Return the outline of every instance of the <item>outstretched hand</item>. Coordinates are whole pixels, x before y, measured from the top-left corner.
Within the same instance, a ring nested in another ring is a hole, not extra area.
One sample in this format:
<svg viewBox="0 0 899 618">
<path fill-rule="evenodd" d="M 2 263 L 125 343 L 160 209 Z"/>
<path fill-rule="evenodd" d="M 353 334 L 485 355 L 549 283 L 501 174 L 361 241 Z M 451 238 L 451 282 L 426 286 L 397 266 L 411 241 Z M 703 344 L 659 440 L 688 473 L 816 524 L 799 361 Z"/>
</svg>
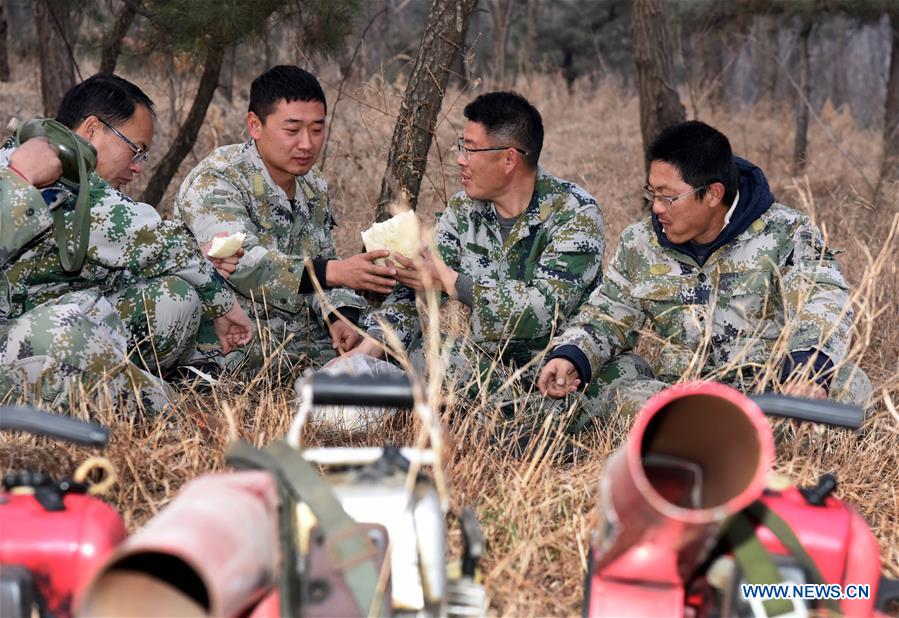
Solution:
<svg viewBox="0 0 899 618">
<path fill-rule="evenodd" d="M 336 320 L 330 324 L 329 329 L 332 342 L 332 348 L 336 350 L 342 355 L 356 347 L 361 342 L 362 338 L 355 328 L 341 320 Z"/>
<path fill-rule="evenodd" d="M 228 279 L 232 273 L 236 270 L 239 260 L 245 253 L 242 247 L 233 255 L 226 258 L 220 258 L 210 257 L 208 254 L 212 245 L 213 241 L 211 240 L 201 247 L 203 254 L 213 265 L 218 272 L 223 278 Z M 220 232 L 214 237 L 226 237 L 230 235 L 228 232 Z"/>
<path fill-rule="evenodd" d="M 441 258 L 426 247 L 421 250 L 419 258 L 411 259 L 396 253 L 392 258 L 398 265 L 396 278 L 404 285 L 417 291 L 421 292 L 427 289 L 437 289 L 449 295 L 455 294 L 455 286 L 458 273 L 445 264 Z"/>
<path fill-rule="evenodd" d="M 373 338 L 368 336 L 363 338 L 361 342 L 352 349 L 346 356 L 350 356 L 358 354 L 362 354 L 370 356 L 374 358 L 383 358 L 384 354 L 384 347 Z"/>
<path fill-rule="evenodd" d="M 236 299 L 231 308 L 225 313 L 213 320 L 214 329 L 225 355 L 235 348 L 247 345 L 253 336 L 253 323 Z"/>
<path fill-rule="evenodd" d="M 331 260 L 327 262 L 326 273 L 327 284 L 332 287 L 347 287 L 359 291 L 368 291 L 383 294 L 389 294 L 396 283 L 396 268 L 374 264 L 375 260 L 386 258 L 391 254 L 386 250 L 377 250 L 354 255 L 344 260 Z"/>
<path fill-rule="evenodd" d="M 551 360 L 546 364 L 540 374 L 537 384 L 541 393 L 549 397 L 557 399 L 562 398 L 577 390 L 580 385 L 580 380 L 575 365 L 567 359 L 559 357 Z"/>
</svg>

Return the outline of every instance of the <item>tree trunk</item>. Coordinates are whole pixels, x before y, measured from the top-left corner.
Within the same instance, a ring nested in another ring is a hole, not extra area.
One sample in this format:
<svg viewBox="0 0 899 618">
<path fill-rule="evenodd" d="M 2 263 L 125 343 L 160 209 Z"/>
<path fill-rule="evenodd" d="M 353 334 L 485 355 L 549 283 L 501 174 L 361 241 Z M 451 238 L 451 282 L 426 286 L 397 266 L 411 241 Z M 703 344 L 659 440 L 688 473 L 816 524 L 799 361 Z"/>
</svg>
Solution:
<svg viewBox="0 0 899 618">
<path fill-rule="evenodd" d="M 129 2 L 124 4 L 121 12 L 117 15 L 112 28 L 104 39 L 102 44 L 101 57 L 99 72 L 104 73 L 113 73 L 115 70 L 124 39 L 135 19 L 136 15 L 136 6 Z"/>
<path fill-rule="evenodd" d="M 8 21 L 6 7 L 6 0 L 0 0 L 0 82 L 7 82 L 11 80 L 11 75 L 9 62 L 8 39 Z"/>
<path fill-rule="evenodd" d="M 658 133 L 667 127 L 685 120 L 685 111 L 672 80 L 673 72 L 671 42 L 661 0 L 633 0 L 632 19 L 637 80 L 640 104 L 641 132 L 645 150 Z"/>
<path fill-rule="evenodd" d="M 805 171 L 807 160 L 807 138 L 809 118 L 810 92 L 810 84 L 809 67 L 810 63 L 809 40 L 813 24 L 812 19 L 803 19 L 799 36 L 799 73 L 799 87 L 800 91 L 796 105 L 796 129 L 794 145 L 793 172 L 797 176 Z"/>
<path fill-rule="evenodd" d="M 510 20 L 512 7 L 512 0 L 492 0 L 489 6 L 493 22 L 493 49 L 494 71 L 494 79 L 497 84 L 505 84 L 507 68 L 507 52 Z"/>
<path fill-rule="evenodd" d="M 538 18 L 538 8 L 537 4 L 538 0 L 527 0 L 526 9 L 526 35 L 524 47 L 522 55 L 522 68 L 525 73 L 534 73 L 538 68 L 538 59 L 537 46 L 538 30 L 537 26 Z"/>
<path fill-rule="evenodd" d="M 223 64 L 220 76 L 219 88 L 222 94 L 228 103 L 233 103 L 233 92 L 234 74 L 236 62 L 236 52 L 237 44 L 228 47 L 223 60 Z"/>
<path fill-rule="evenodd" d="M 388 156 L 387 166 L 380 190 L 377 215 L 378 220 L 383 220 L 390 215 L 388 205 L 402 195 L 413 209 L 417 202 L 422 177 L 426 168 L 428 152 L 432 141 L 435 124 L 440 110 L 454 55 L 463 42 L 469 17 L 477 4 L 477 0 L 433 0 L 398 116 Z"/>
<path fill-rule="evenodd" d="M 387 43 L 393 18 L 393 0 L 380 0 L 379 4 L 370 10 L 373 15 L 380 13 L 377 19 L 371 40 L 365 42 L 366 54 L 366 75 L 380 74 L 384 66 L 388 51 Z"/>
<path fill-rule="evenodd" d="M 767 104 L 773 103 L 777 81 L 777 54 L 778 50 L 777 39 L 777 19 L 771 15 L 761 15 L 756 18 L 758 45 L 759 100 Z"/>
<path fill-rule="evenodd" d="M 171 181 L 183 160 L 193 147 L 218 83 L 225 51 L 221 46 L 208 49 L 200 82 L 190 111 L 168 151 L 160 162 L 149 181 L 140 201 L 157 207 Z"/>
<path fill-rule="evenodd" d="M 884 154 L 882 168 L 882 180 L 899 180 L 899 11 L 895 11 L 891 15 L 892 48 L 884 116 Z M 899 203 L 894 198 L 893 203 L 894 208 L 899 208 Z"/>
<path fill-rule="evenodd" d="M 34 16 L 36 25 L 40 63 L 42 100 L 45 115 L 49 117 L 55 114 L 64 95 L 75 83 L 74 65 L 72 54 L 72 38 L 70 28 L 71 18 L 59 3 L 54 3 L 50 0 L 36 0 Z"/>
</svg>

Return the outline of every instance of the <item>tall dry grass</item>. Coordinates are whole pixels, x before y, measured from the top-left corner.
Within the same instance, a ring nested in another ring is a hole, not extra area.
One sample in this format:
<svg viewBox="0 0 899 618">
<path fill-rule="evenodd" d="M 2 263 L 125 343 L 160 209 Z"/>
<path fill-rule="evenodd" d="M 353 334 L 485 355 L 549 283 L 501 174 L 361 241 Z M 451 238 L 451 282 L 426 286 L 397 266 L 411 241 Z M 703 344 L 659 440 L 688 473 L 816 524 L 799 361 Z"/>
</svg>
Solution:
<svg viewBox="0 0 899 618">
<path fill-rule="evenodd" d="M 895 410 L 899 397 L 899 263 L 894 257 L 898 243 L 890 234 L 898 186 L 883 187 L 889 199 L 876 210 L 871 204 L 871 186 L 879 169 L 880 135 L 854 127 L 850 110 L 826 108 L 810 132 L 808 173 L 802 178 L 790 177 L 793 117 L 789 109 L 716 109 L 702 119 L 729 134 L 736 152 L 762 166 L 779 200 L 812 213 L 834 247 L 845 249 L 839 259 L 849 282 L 859 293 L 854 297 L 856 357 L 875 385 L 876 403 L 862 430 L 853 432 L 779 422 L 777 470 L 798 483 L 812 483 L 824 472 L 836 471 L 840 484 L 837 494 L 852 503 L 866 518 L 878 538 L 885 570 L 899 577 L 899 413 Z M 471 503 L 480 517 L 489 543 L 483 569 L 493 611 L 503 615 L 579 615 L 590 524 L 602 462 L 625 437 L 629 420 L 622 417 L 579 439 L 589 455 L 574 464 L 560 464 L 551 445 L 559 439 L 550 433 L 530 456 L 514 457 L 490 441 L 482 419 L 494 416 L 488 405 L 465 403 L 458 385 L 447 392 L 442 418 L 446 428 L 444 451 L 454 510 Z M 133 530 L 167 503 L 187 479 L 207 470 L 222 469 L 222 449 L 236 436 L 260 445 L 286 433 L 293 411 L 292 379 L 263 374 L 247 381 L 232 380 L 213 388 L 210 394 L 187 391 L 172 417 L 133 419 L 113 408 L 78 407 L 73 414 L 97 418 L 112 428 L 113 438 L 107 453 L 121 474 L 110 499 Z M 643 216 L 639 189 L 643 181 L 637 100 L 611 86 L 568 92 L 560 78 L 536 76 L 515 84 L 543 113 L 547 136 L 541 163 L 557 175 L 579 183 L 599 199 L 605 217 L 608 260 L 623 227 Z M 359 232 L 370 224 L 403 86 L 374 80 L 347 88 L 337 107 L 324 164 L 340 226 L 336 234 L 342 255 L 360 248 Z M 427 222 L 457 188 L 451 145 L 463 126 L 462 106 L 483 88 L 448 92 L 418 206 Z M 0 469 L 39 467 L 60 475 L 68 474 L 86 453 L 33 438 L 3 436 L 0 446 Z M 193 154 L 181 169 L 179 179 L 214 146 L 243 139 L 244 98 L 229 106 L 215 101 Z M 410 417 L 400 417 L 377 430 L 360 435 L 306 434 L 311 443 L 413 443 L 421 429 Z M 148 90 L 160 105 L 160 118 L 167 118 L 164 89 L 154 91 L 151 81 Z M 155 150 L 162 149 L 172 135 L 162 126 Z M 27 98 L 18 97 L 16 107 L 28 110 Z M 10 101 L 9 90 L 0 89 L 0 101 Z M 337 77 L 326 71 L 323 78 L 335 85 Z M 335 105 L 333 88 L 329 90 L 331 109 Z M 458 531 L 450 539 L 458 549 Z"/>
</svg>

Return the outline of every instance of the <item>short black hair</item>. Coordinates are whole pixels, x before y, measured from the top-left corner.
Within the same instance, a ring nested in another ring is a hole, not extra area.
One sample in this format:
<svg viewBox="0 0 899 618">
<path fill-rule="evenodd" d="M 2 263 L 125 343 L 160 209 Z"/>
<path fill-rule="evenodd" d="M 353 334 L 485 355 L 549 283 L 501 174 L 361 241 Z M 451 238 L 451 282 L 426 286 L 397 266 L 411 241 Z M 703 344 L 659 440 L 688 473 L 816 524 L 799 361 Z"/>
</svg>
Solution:
<svg viewBox="0 0 899 618">
<path fill-rule="evenodd" d="M 140 88 L 131 82 L 111 73 L 99 73 L 92 76 L 68 90 L 65 94 L 56 113 L 56 120 L 70 129 L 75 129 L 88 117 L 93 115 L 114 126 L 127 121 L 133 116 L 138 105 L 144 105 L 155 118 L 154 103 Z"/>
<path fill-rule="evenodd" d="M 739 187 L 739 175 L 729 140 L 723 133 L 702 122 L 693 120 L 673 125 L 660 132 L 647 149 L 647 160 L 650 164 L 654 161 L 662 161 L 673 165 L 678 171 L 684 181 L 692 187 L 705 187 L 716 182 L 722 183 L 725 188 L 723 202 L 731 205 Z M 707 189 L 698 190 L 696 194 L 701 199 L 705 194 Z"/>
<path fill-rule="evenodd" d="M 249 112 L 255 113 L 263 123 L 268 115 L 273 111 L 279 101 L 283 99 L 288 103 L 294 101 L 321 102 L 327 114 L 327 104 L 325 95 L 318 80 L 312 73 L 293 65 L 278 65 L 257 77 L 251 84 L 249 104 Z"/>
<path fill-rule="evenodd" d="M 518 147 L 528 153 L 523 157 L 530 167 L 536 169 L 543 144 L 544 132 L 541 115 L 533 105 L 524 97 L 516 92 L 504 91 L 484 93 L 471 101 L 464 109 L 464 116 L 468 121 L 483 124 L 489 136 L 499 137 L 512 146 Z"/>
</svg>

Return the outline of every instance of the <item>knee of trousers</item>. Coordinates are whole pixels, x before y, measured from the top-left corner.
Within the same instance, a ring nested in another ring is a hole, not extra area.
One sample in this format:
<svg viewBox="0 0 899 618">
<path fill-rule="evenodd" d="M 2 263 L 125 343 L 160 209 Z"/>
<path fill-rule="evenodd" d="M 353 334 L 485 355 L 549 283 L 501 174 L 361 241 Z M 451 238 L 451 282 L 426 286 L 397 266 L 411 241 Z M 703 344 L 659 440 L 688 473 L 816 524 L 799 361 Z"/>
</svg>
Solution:
<svg viewBox="0 0 899 618">
<path fill-rule="evenodd" d="M 101 374 L 118 366 L 125 361 L 126 340 L 117 319 L 114 323 L 88 315 L 77 303 L 37 307 L 19 318 L 6 332 L 6 340 L 1 361 L 17 374 L 17 381 L 34 382 L 43 375 L 51 373 L 57 378 L 78 374 Z"/>
<path fill-rule="evenodd" d="M 191 284 L 178 276 L 161 276 L 135 286 L 115 295 L 116 307 L 122 318 L 130 327 L 133 336 L 144 336 L 151 333 L 157 348 L 180 349 L 194 340 L 200 323 L 201 315 L 201 304 L 199 296 Z"/>
<path fill-rule="evenodd" d="M 831 384 L 830 397 L 842 402 L 857 405 L 864 408 L 870 408 L 873 404 L 873 387 L 868 376 L 858 365 L 851 363 L 844 363 L 838 370 Z"/>
<path fill-rule="evenodd" d="M 195 334 L 200 321 L 201 313 L 201 301 L 194 287 L 182 278 L 175 276 L 164 276 L 153 279 L 146 287 L 146 298 L 144 306 L 151 323 L 155 323 L 159 332 L 165 334 L 184 325 L 192 325 L 193 334 Z"/>
</svg>

